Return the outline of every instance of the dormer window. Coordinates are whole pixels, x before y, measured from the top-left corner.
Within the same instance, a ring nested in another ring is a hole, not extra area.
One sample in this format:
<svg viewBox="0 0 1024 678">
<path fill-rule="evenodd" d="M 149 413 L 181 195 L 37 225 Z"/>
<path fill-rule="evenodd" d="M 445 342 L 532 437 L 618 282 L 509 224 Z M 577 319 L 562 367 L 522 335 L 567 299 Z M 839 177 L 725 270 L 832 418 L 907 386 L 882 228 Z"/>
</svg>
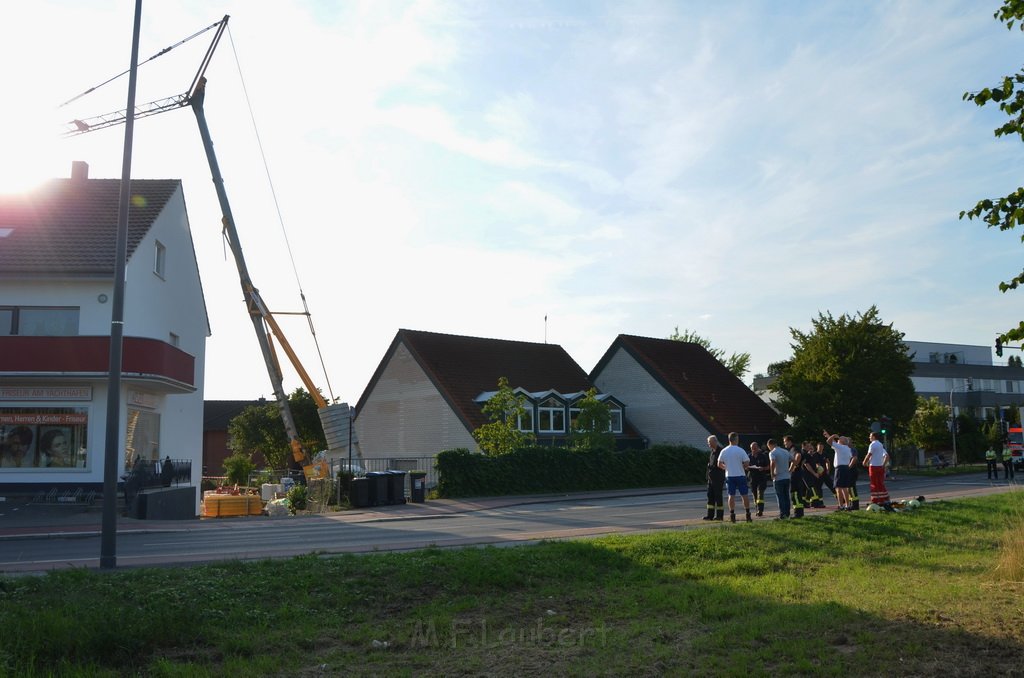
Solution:
<svg viewBox="0 0 1024 678">
<path fill-rule="evenodd" d="M 609 412 L 610 417 L 609 422 L 609 428 L 610 432 L 620 434 L 623 432 L 623 419 L 622 408 L 614 402 L 608 402 Z"/>
<path fill-rule="evenodd" d="M 538 404 L 538 431 L 541 433 L 565 433 L 565 408 L 562 402 L 555 398 L 549 397 Z"/>
<path fill-rule="evenodd" d="M 518 430 L 526 432 L 534 432 L 534 417 L 533 404 L 528 401 L 523 404 L 523 409 L 519 416 L 518 415 L 517 424 Z"/>
</svg>

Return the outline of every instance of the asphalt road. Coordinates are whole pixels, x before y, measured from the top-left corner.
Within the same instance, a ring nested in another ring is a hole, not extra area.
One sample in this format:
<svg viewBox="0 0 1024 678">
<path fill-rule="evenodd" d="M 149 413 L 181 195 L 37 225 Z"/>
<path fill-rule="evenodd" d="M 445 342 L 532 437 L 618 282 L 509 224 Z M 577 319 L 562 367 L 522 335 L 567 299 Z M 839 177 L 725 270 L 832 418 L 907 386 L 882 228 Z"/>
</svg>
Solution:
<svg viewBox="0 0 1024 678">
<path fill-rule="evenodd" d="M 568 495 L 554 499 L 508 498 L 464 504 L 454 509 L 439 502 L 433 512 L 429 501 L 413 515 L 402 506 L 391 512 L 349 513 L 276 519 L 232 519 L 195 521 L 167 526 L 122 531 L 117 535 L 117 567 L 179 565 L 236 559 L 247 560 L 284 557 L 313 553 L 327 554 L 411 550 L 430 546 L 445 547 L 523 544 L 542 540 L 582 538 L 614 533 L 633 533 L 667 529 L 730 528 L 730 523 L 710 523 L 701 519 L 706 501 L 703 489 L 689 488 L 682 490 L 647 490 L 609 496 Z M 54 569 L 98 566 L 100 539 L 97 531 L 64 532 L 53 530 L 29 535 L 6 534 L 0 541 L 0 572 L 8 574 L 38 572 Z M 1013 490 L 1018 486 L 988 481 L 983 474 L 921 478 L 904 477 L 888 486 L 894 499 L 924 496 L 930 501 Z M 770 520 L 776 514 L 774 497 L 769 489 L 765 517 L 754 521 Z M 834 512 L 830 509 L 806 511 L 808 516 L 825 516 Z M 866 505 L 867 483 L 861 481 L 862 505 Z"/>
</svg>

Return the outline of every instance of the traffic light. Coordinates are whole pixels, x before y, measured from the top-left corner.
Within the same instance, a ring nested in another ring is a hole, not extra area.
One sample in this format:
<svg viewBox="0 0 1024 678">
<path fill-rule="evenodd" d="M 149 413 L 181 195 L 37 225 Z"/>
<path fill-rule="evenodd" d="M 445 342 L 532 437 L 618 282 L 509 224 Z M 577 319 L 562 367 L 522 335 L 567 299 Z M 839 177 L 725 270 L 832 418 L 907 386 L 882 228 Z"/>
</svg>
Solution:
<svg viewBox="0 0 1024 678">
<path fill-rule="evenodd" d="M 995 341 L 995 347 L 996 355 L 1002 358 L 1003 352 L 1002 340 L 1001 337 L 997 337 Z"/>
<path fill-rule="evenodd" d="M 881 435 L 886 436 L 888 432 L 890 425 L 890 418 L 886 416 L 880 417 L 880 431 Z"/>
</svg>

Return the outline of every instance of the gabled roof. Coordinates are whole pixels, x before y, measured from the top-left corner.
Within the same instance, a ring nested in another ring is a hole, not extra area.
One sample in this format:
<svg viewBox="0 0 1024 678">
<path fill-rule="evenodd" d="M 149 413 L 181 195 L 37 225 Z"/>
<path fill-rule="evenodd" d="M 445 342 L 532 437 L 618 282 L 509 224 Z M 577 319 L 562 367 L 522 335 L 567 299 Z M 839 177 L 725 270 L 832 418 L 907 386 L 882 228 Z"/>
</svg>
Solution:
<svg viewBox="0 0 1024 678">
<path fill-rule="evenodd" d="M 357 416 L 399 345 L 405 346 L 455 413 L 471 431 L 488 422 L 479 404 L 473 401 L 483 392 L 495 390 L 500 377 L 506 377 L 512 388 L 521 387 L 531 392 L 553 389 L 562 392 L 587 391 L 591 386 L 586 373 L 560 345 L 491 339 L 400 329 L 396 335 L 356 406 Z"/>
<path fill-rule="evenodd" d="M 787 430 L 788 425 L 777 413 L 703 347 L 695 343 L 626 335 L 619 335 L 591 372 L 590 379 L 595 379 L 618 350 L 623 349 L 708 430 L 720 435 L 725 435 L 732 431 L 748 435 L 779 435 Z"/>
<path fill-rule="evenodd" d="M 0 196 L 0 235 L 7 233 L 0 240 L 0 276 L 15 277 L 51 276 L 57 274 L 75 277 L 114 277 L 118 214 L 121 181 L 117 179 L 52 179 L 37 190 L 14 196 Z M 180 180 L 132 180 L 128 229 L 128 255 L 129 259 L 173 194 L 182 186 Z"/>
<path fill-rule="evenodd" d="M 203 431 L 214 431 L 227 430 L 230 420 L 236 417 L 247 407 L 264 405 L 268 401 L 252 400 L 205 400 L 203 412 Z"/>
</svg>

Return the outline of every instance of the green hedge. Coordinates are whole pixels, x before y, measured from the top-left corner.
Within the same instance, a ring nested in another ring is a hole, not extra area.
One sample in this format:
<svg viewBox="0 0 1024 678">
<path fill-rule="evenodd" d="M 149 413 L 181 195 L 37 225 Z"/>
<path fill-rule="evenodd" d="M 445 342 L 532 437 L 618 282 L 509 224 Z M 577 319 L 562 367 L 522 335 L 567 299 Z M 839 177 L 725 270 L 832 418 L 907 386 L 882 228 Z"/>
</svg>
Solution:
<svg viewBox="0 0 1024 678">
<path fill-rule="evenodd" d="M 601 490 L 705 483 L 707 453 L 692 447 L 663 445 L 640 450 L 608 451 L 576 451 L 558 447 L 528 447 L 509 454 L 491 457 L 462 448 L 443 451 L 437 455 L 436 466 L 439 477 L 437 492 L 439 497 L 463 497 Z"/>
</svg>

